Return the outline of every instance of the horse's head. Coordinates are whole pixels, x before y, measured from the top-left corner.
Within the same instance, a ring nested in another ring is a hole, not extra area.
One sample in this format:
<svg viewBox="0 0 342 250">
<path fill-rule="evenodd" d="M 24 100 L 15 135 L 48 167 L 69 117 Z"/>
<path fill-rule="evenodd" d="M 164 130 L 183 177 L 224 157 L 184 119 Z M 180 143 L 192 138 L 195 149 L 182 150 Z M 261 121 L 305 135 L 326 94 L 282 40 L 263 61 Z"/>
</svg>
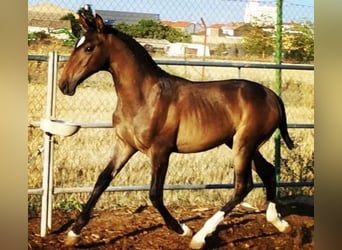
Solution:
<svg viewBox="0 0 342 250">
<path fill-rule="evenodd" d="M 108 67 L 108 53 L 106 53 L 104 26 L 102 18 L 98 15 L 92 19 L 87 18 L 84 14 L 80 14 L 80 24 L 85 33 L 77 42 L 72 53 L 63 70 L 59 83 L 60 90 L 65 94 L 70 96 L 75 95 L 76 87 L 91 75 L 101 70 L 106 70 Z"/>
</svg>

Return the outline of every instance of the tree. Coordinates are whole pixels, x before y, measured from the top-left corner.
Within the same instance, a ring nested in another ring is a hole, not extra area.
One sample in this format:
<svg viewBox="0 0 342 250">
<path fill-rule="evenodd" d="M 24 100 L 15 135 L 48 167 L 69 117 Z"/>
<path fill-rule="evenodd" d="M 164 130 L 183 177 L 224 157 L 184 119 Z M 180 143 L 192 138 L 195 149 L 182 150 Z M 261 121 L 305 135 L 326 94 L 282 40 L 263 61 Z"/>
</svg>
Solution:
<svg viewBox="0 0 342 250">
<path fill-rule="evenodd" d="M 243 28 L 244 34 L 243 43 L 243 47 L 245 51 L 245 53 L 249 55 L 258 56 L 262 58 L 264 58 L 272 55 L 274 51 L 274 46 L 275 42 L 273 32 L 274 34 L 274 30 L 272 28 L 254 23 L 256 24 L 248 24 Z"/>
<path fill-rule="evenodd" d="M 129 25 L 125 23 L 121 23 L 114 25 L 115 28 L 134 37 L 143 38 L 161 39 L 165 39 L 171 42 L 191 42 L 191 37 L 187 34 L 183 32 L 169 26 L 166 26 L 160 23 L 153 20 L 147 20 L 141 19 L 137 24 L 133 24 Z"/>
<path fill-rule="evenodd" d="M 314 61 L 314 31 L 312 23 L 298 24 L 300 23 L 293 23 L 288 31 L 284 32 L 283 39 L 283 51 L 284 59 L 287 60 L 302 63 L 308 63 Z"/>
<path fill-rule="evenodd" d="M 69 13 L 65 15 L 60 19 L 63 20 L 69 20 L 71 24 L 71 27 L 72 33 L 76 38 L 80 37 L 82 30 L 80 26 L 79 22 L 72 13 Z"/>
</svg>

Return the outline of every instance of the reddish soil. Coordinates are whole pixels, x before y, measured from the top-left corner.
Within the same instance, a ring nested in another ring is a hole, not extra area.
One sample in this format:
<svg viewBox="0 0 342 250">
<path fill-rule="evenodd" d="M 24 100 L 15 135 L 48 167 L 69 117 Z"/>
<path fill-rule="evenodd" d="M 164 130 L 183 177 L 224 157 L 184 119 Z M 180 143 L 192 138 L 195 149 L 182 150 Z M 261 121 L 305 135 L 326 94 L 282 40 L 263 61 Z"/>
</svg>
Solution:
<svg viewBox="0 0 342 250">
<path fill-rule="evenodd" d="M 182 237 L 167 229 L 161 217 L 153 207 L 142 207 L 133 209 L 122 209 L 99 211 L 95 211 L 89 224 L 83 229 L 81 241 L 74 247 L 66 248 L 63 243 L 68 228 L 74 220 L 76 212 L 68 213 L 57 211 L 53 211 L 53 218 L 52 232 L 44 238 L 40 238 L 40 217 L 29 218 L 28 225 L 28 249 L 137 249 L 149 250 L 156 249 L 187 249 L 191 237 Z M 291 226 L 291 232 L 281 233 L 265 220 L 265 210 L 260 211 L 248 209 L 240 206 L 235 208 L 218 227 L 215 233 L 206 239 L 205 249 L 287 249 L 291 250 L 314 249 L 313 237 L 314 227 L 314 211 L 313 207 L 305 204 L 294 203 L 280 206 L 279 210 Z M 219 208 L 197 207 L 174 207 L 168 207 L 173 215 L 183 221 L 195 232 L 199 230 L 207 219 L 216 212 Z"/>
</svg>

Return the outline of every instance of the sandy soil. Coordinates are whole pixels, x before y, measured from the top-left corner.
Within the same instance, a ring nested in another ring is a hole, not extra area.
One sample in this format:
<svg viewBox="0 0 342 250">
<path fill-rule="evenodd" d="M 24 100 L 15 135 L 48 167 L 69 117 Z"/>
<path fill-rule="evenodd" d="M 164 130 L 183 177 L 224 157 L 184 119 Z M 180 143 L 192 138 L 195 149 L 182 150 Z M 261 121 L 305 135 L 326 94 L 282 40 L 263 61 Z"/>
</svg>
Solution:
<svg viewBox="0 0 342 250">
<path fill-rule="evenodd" d="M 28 249 L 146 249 L 187 249 L 191 237 L 182 237 L 167 229 L 161 217 L 153 207 L 147 206 L 142 206 L 138 208 L 125 208 L 113 210 L 94 211 L 92 219 L 82 232 L 82 238 L 76 247 L 64 247 L 64 239 L 69 227 L 75 219 L 77 212 L 66 213 L 62 211 L 53 211 L 53 223 L 51 232 L 44 238 L 40 238 L 40 217 L 29 218 L 28 225 Z M 291 250 L 314 249 L 313 235 L 314 229 L 314 207 L 301 203 L 289 203 L 279 207 L 279 211 L 291 226 L 291 231 L 287 233 L 281 233 L 272 225 L 266 222 L 264 209 L 259 210 L 249 209 L 239 206 L 232 211 L 218 227 L 215 233 L 206 239 L 205 249 L 287 249 Z M 199 230 L 207 219 L 218 210 L 218 208 L 202 207 L 179 207 L 173 206 L 168 208 L 174 216 L 184 222 L 195 232 Z"/>
</svg>

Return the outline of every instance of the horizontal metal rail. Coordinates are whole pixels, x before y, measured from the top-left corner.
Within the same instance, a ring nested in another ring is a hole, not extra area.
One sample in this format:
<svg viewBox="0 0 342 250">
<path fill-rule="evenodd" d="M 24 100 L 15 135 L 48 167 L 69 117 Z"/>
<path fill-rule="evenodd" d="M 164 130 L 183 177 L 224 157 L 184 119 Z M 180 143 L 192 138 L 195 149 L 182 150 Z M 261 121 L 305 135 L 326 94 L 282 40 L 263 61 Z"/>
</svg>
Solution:
<svg viewBox="0 0 342 250">
<path fill-rule="evenodd" d="M 234 188 L 234 184 L 177 184 L 173 185 L 165 185 L 163 190 L 193 190 L 214 189 L 230 189 Z M 133 186 L 110 186 L 104 191 L 109 192 L 116 192 L 137 191 L 149 191 L 150 187 L 149 185 L 135 185 Z M 54 194 L 63 193 L 78 193 L 91 192 L 93 189 L 93 187 L 65 187 L 61 188 L 55 187 L 54 190 Z M 304 182 L 279 182 L 277 187 L 303 187 L 305 186 L 310 187 L 314 187 L 314 181 L 306 181 Z M 40 188 L 38 189 L 29 189 L 27 194 L 41 194 L 43 190 Z M 263 188 L 265 184 L 261 183 L 254 183 L 254 188 Z"/>
<path fill-rule="evenodd" d="M 196 66 L 221 67 L 225 67 L 244 68 L 250 68 L 271 69 L 277 69 L 298 70 L 314 70 L 314 66 L 312 65 L 287 64 L 262 63 L 239 62 L 222 62 L 212 61 L 214 62 L 208 61 L 195 61 L 173 60 L 157 60 L 159 59 L 155 60 L 156 63 L 162 65 L 175 65 Z"/>
<path fill-rule="evenodd" d="M 85 122 L 71 122 L 75 125 L 80 127 L 81 128 L 112 128 L 112 123 L 108 122 L 93 122 L 89 123 Z M 314 129 L 314 124 L 304 123 L 290 123 L 286 126 L 289 128 L 296 129 Z M 40 122 L 38 121 L 33 121 L 35 122 L 30 122 L 28 125 L 28 127 L 38 127 L 40 126 Z"/>
<path fill-rule="evenodd" d="M 48 55 L 28 55 L 28 60 L 31 61 L 48 61 L 48 57 L 49 59 Z"/>
<path fill-rule="evenodd" d="M 295 129 L 293 128 L 300 129 L 314 129 L 314 124 L 298 123 L 300 124 L 294 123 L 291 123 L 287 124 L 287 127 L 290 128 Z"/>
<path fill-rule="evenodd" d="M 295 70 L 314 70 L 314 65 L 292 64 L 285 64 L 265 63 L 261 63 L 239 62 L 229 62 L 207 61 L 185 60 L 174 60 L 158 59 L 153 60 L 158 64 L 161 65 L 187 66 L 197 66 L 220 67 L 232 67 L 241 69 L 242 68 L 249 68 L 270 69 L 274 69 Z M 47 61 L 49 56 L 45 55 L 28 55 L 28 60 L 35 61 Z M 65 62 L 68 60 L 69 56 L 62 55 L 58 55 L 57 62 Z"/>
</svg>

